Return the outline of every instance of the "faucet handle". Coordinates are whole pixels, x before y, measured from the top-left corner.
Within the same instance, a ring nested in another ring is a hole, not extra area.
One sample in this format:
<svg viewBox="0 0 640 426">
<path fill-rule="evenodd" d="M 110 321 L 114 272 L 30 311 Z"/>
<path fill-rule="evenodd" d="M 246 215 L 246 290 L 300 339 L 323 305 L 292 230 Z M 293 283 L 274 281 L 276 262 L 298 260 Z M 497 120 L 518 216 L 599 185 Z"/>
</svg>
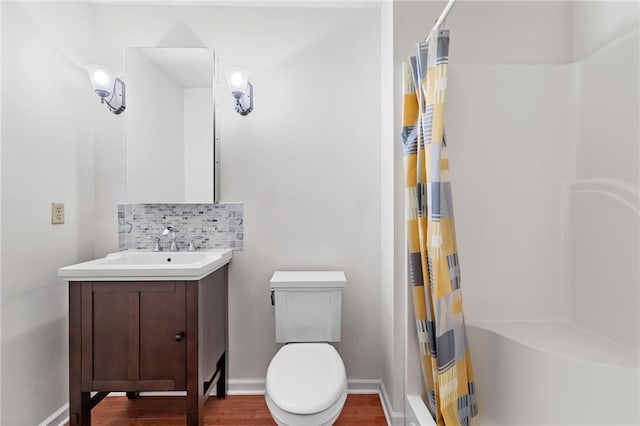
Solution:
<svg viewBox="0 0 640 426">
<path fill-rule="evenodd" d="M 171 238 L 175 240 L 176 236 L 175 235 L 178 231 L 174 228 L 171 226 L 166 226 L 165 230 L 162 233 L 163 237 L 164 236 L 170 235 Z"/>
<path fill-rule="evenodd" d="M 196 240 L 203 239 L 203 237 L 201 236 L 197 236 L 192 238 L 191 238 L 187 248 L 187 251 L 195 251 L 196 249 L 194 242 Z"/>
<path fill-rule="evenodd" d="M 154 247 L 153 247 L 152 251 L 154 252 L 158 252 L 163 251 L 161 246 L 160 243 L 160 238 L 157 236 L 147 236 L 146 239 L 155 239 Z"/>
</svg>

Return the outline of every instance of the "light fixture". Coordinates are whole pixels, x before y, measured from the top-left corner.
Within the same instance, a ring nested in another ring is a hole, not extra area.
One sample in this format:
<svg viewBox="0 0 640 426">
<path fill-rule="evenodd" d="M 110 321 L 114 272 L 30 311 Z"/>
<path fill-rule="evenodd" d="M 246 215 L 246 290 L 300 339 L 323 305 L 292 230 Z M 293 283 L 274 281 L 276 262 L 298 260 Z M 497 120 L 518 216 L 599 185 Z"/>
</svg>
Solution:
<svg viewBox="0 0 640 426">
<path fill-rule="evenodd" d="M 225 73 L 228 85 L 232 95 L 236 99 L 235 109 L 240 115 L 247 116 L 253 109 L 253 85 L 248 80 L 248 70 L 237 67 L 226 68 Z"/>
<path fill-rule="evenodd" d="M 97 64 L 87 64 L 85 67 L 89 75 L 90 80 L 95 92 L 101 99 L 101 103 L 106 104 L 109 110 L 115 114 L 119 114 L 123 112 L 126 106 L 125 97 L 125 83 L 120 79 L 115 77 L 115 73 L 111 68 Z"/>
</svg>

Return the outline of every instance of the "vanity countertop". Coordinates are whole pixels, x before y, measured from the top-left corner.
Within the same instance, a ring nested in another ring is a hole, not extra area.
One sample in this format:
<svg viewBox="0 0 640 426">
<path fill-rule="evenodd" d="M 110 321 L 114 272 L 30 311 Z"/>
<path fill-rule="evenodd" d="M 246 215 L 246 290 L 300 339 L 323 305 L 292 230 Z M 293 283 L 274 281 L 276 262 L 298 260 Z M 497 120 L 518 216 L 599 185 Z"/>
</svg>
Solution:
<svg viewBox="0 0 640 426">
<path fill-rule="evenodd" d="M 232 249 L 214 249 L 190 252 L 172 252 L 122 251 L 109 254 L 101 258 L 64 267 L 58 269 L 58 275 L 68 281 L 165 281 L 188 280 L 199 280 L 230 262 L 232 257 Z"/>
</svg>

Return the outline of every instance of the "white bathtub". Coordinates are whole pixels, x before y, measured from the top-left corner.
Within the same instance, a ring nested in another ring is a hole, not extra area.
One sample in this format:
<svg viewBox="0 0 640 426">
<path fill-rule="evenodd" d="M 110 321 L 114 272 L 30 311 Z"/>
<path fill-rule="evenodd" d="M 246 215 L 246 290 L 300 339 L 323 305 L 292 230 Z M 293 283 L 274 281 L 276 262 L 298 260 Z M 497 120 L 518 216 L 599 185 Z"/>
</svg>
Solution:
<svg viewBox="0 0 640 426">
<path fill-rule="evenodd" d="M 545 425 L 640 425 L 640 382 L 638 354 L 631 351 L 569 322 L 559 321 L 540 322 L 487 322 L 467 324 L 468 336 L 472 356 L 481 424 L 485 426 Z"/>
</svg>

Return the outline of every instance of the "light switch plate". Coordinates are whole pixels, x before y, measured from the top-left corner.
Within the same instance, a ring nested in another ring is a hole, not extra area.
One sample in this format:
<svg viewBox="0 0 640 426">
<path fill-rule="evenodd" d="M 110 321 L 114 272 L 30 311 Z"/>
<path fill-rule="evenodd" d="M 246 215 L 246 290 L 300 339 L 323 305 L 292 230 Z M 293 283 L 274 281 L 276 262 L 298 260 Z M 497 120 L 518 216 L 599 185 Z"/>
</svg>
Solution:
<svg viewBox="0 0 640 426">
<path fill-rule="evenodd" d="M 62 202 L 52 202 L 51 213 L 51 223 L 54 224 L 64 224 L 64 203 Z"/>
</svg>

